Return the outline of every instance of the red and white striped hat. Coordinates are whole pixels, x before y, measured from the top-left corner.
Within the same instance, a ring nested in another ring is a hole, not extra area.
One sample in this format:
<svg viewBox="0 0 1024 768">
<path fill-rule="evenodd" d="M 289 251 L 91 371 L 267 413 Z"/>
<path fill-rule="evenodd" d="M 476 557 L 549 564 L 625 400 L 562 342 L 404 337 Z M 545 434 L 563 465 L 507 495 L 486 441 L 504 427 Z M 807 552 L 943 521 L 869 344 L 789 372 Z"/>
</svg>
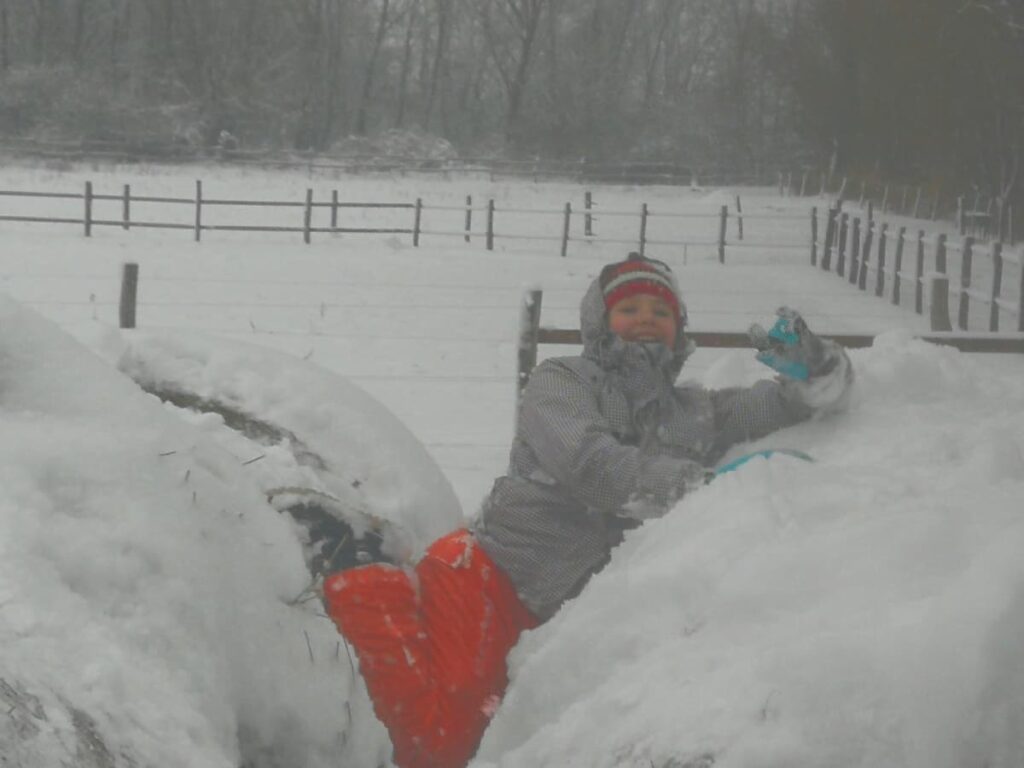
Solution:
<svg viewBox="0 0 1024 768">
<path fill-rule="evenodd" d="M 674 279 L 668 265 L 633 252 L 623 261 L 607 265 L 602 270 L 599 281 L 603 294 L 606 308 L 610 309 L 618 302 L 625 298 L 639 294 L 649 294 L 661 298 L 673 307 L 675 315 L 679 315 L 679 300 Z"/>
</svg>

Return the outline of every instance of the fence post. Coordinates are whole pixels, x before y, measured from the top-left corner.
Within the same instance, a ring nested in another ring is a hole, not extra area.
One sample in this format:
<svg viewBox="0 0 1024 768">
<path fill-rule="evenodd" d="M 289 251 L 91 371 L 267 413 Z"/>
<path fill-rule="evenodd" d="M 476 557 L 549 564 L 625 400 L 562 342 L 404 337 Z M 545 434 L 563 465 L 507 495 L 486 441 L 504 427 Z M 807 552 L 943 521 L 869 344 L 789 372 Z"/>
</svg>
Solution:
<svg viewBox="0 0 1024 768">
<path fill-rule="evenodd" d="M 865 198 L 866 190 L 866 181 L 862 178 L 860 189 L 859 201 L 858 202 L 858 207 L 863 207 Z"/>
<path fill-rule="evenodd" d="M 802 174 L 801 181 L 799 196 L 801 197 L 805 196 L 805 193 L 808 175 L 808 171 L 804 170 Z"/>
<path fill-rule="evenodd" d="M 930 216 L 929 218 L 934 221 L 937 217 L 938 214 L 941 196 L 941 188 L 936 188 L 932 204 Z"/>
<path fill-rule="evenodd" d="M 83 220 L 84 228 L 84 236 L 91 237 L 92 221 L 93 190 L 91 181 L 86 181 L 84 193 L 84 216 Z"/>
<path fill-rule="evenodd" d="M 882 213 L 888 213 L 888 200 L 890 187 L 887 182 L 884 187 L 882 200 L 881 203 L 881 209 Z"/>
<path fill-rule="evenodd" d="M 936 332 L 953 330 L 949 318 L 948 298 L 949 292 L 949 281 L 947 276 L 933 276 L 931 284 L 930 330 Z"/>
<path fill-rule="evenodd" d="M 465 224 L 465 232 L 464 239 L 466 243 L 469 243 L 471 239 L 472 217 L 472 196 L 467 194 L 466 201 Z"/>
<path fill-rule="evenodd" d="M 726 234 L 728 211 L 728 206 L 722 205 L 720 211 L 720 216 L 719 235 L 718 246 L 719 262 L 725 264 L 725 254 Z"/>
<path fill-rule="evenodd" d="M 486 250 L 493 250 L 494 238 L 494 216 L 495 208 L 493 199 L 489 199 L 488 203 L 487 212 Z"/>
<path fill-rule="evenodd" d="M 867 220 L 866 224 L 869 225 L 874 221 L 874 205 L 872 200 L 869 200 L 867 204 Z"/>
<path fill-rule="evenodd" d="M 119 327 L 123 329 L 132 329 L 136 327 L 137 287 L 138 281 L 138 263 L 123 263 L 122 270 L 121 289 L 119 307 Z"/>
<path fill-rule="evenodd" d="M 919 214 L 920 205 L 922 192 L 922 188 L 919 184 L 916 191 L 916 195 L 912 215 L 913 218 L 918 218 Z"/>
<path fill-rule="evenodd" d="M 561 256 L 566 258 L 569 238 L 571 213 L 571 203 L 567 202 L 565 205 L 561 250 Z"/>
<path fill-rule="evenodd" d="M 305 244 L 310 244 L 311 240 L 312 208 L 313 189 L 307 188 L 306 192 L 303 221 L 303 239 Z"/>
<path fill-rule="evenodd" d="M 532 289 L 524 293 L 520 316 L 517 382 L 517 412 L 519 398 L 528 381 L 530 375 L 536 364 L 537 354 L 537 342 L 542 300 L 542 291 L 538 289 Z"/>
<path fill-rule="evenodd" d="M 738 240 L 742 241 L 744 237 L 743 221 L 741 199 L 738 193 L 735 197 L 737 213 Z"/>
<path fill-rule="evenodd" d="M 1021 269 L 1018 270 L 1020 275 L 1018 290 L 1018 302 L 1017 311 L 1018 321 L 1017 328 L 1018 332 L 1024 332 L 1024 265 L 1021 265 Z"/>
<path fill-rule="evenodd" d="M 919 315 L 923 313 L 923 279 L 925 254 L 924 239 L 925 234 L 923 229 L 918 231 L 915 270 L 915 312 Z"/>
<path fill-rule="evenodd" d="M 974 238 L 969 236 L 964 239 L 962 256 L 960 281 L 961 285 L 958 316 L 958 328 L 962 330 L 968 330 L 969 314 L 969 296 L 968 291 L 971 285 Z"/>
<path fill-rule="evenodd" d="M 195 242 L 200 242 L 202 226 L 201 221 L 202 195 L 202 184 L 201 180 L 196 180 L 195 213 L 194 236 Z"/>
<path fill-rule="evenodd" d="M 837 241 L 838 245 L 837 254 L 837 274 L 841 277 L 845 275 L 846 247 L 846 243 L 848 232 L 848 223 L 849 217 L 848 213 L 844 212 L 840 215 Z"/>
<path fill-rule="evenodd" d="M 821 268 L 826 271 L 831 270 L 831 254 L 836 233 L 836 220 L 838 213 L 838 209 L 834 209 L 830 207 L 828 210 L 828 216 L 826 224 L 826 229 L 825 240 L 821 263 Z"/>
<path fill-rule="evenodd" d="M 123 219 L 122 228 L 125 230 L 129 230 L 130 226 L 130 185 L 125 183 L 123 191 Z"/>
<path fill-rule="evenodd" d="M 1001 287 L 1003 267 L 1003 260 L 1002 255 L 1003 245 L 1002 241 L 996 241 L 992 246 L 993 271 L 990 302 L 990 313 L 989 330 L 994 332 L 999 330 L 999 310 L 1000 308 L 998 303 L 1001 292 Z"/>
<path fill-rule="evenodd" d="M 810 261 L 812 266 L 817 266 L 817 248 L 818 226 L 817 207 L 815 206 L 811 208 L 811 242 Z"/>
<path fill-rule="evenodd" d="M 853 222 L 852 239 L 850 253 L 849 283 L 853 284 L 857 281 L 859 273 L 859 266 L 861 242 L 861 219 L 858 217 L 854 217 Z"/>
<path fill-rule="evenodd" d="M 907 197 L 909 193 L 909 186 L 904 185 L 903 193 L 900 206 L 899 214 L 906 214 L 907 208 Z"/>
<path fill-rule="evenodd" d="M 869 221 L 866 228 L 861 258 L 860 270 L 858 278 L 858 288 L 865 291 L 871 248 L 873 243 L 874 229 L 874 222 Z"/>
<path fill-rule="evenodd" d="M 592 205 L 592 194 L 589 190 L 584 193 L 584 203 L 586 212 L 584 219 L 584 233 L 586 237 L 593 237 L 592 224 L 592 217 L 591 213 Z"/>
<path fill-rule="evenodd" d="M 645 201 L 641 207 L 639 241 L 639 251 L 641 256 L 645 255 L 647 219 L 648 215 L 648 207 Z"/>
<path fill-rule="evenodd" d="M 331 203 L 330 226 L 332 231 L 337 229 L 338 201 L 338 194 L 337 189 L 332 189 L 331 194 Z"/>
<path fill-rule="evenodd" d="M 901 275 L 905 242 L 905 236 L 906 228 L 901 226 L 898 233 L 895 257 L 893 280 L 892 299 L 893 304 L 899 306 L 901 302 Z"/>
<path fill-rule="evenodd" d="M 963 237 L 966 233 L 966 219 L 964 207 L 964 198 L 961 194 L 957 199 L 956 222 L 959 234 Z"/>
<path fill-rule="evenodd" d="M 886 263 L 888 234 L 888 224 L 883 222 L 880 229 L 877 256 L 875 293 L 876 297 L 882 297 L 884 294 L 885 270 Z"/>
<path fill-rule="evenodd" d="M 422 204 L 422 199 L 417 197 L 415 205 L 413 237 L 413 246 L 418 248 L 421 230 Z"/>
<path fill-rule="evenodd" d="M 947 271 L 947 255 L 946 251 L 947 235 L 943 233 L 938 236 L 936 244 L 935 263 L 935 271 L 945 275 Z"/>
</svg>

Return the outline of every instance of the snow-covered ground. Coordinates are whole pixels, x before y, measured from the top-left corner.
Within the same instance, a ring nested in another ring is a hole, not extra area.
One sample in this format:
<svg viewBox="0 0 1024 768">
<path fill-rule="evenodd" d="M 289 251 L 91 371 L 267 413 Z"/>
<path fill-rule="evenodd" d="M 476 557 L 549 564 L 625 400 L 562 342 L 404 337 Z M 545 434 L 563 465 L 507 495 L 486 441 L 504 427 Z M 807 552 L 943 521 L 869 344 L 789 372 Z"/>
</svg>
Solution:
<svg viewBox="0 0 1024 768">
<path fill-rule="evenodd" d="M 518 305 L 524 285 L 544 288 L 544 325 L 572 326 L 581 292 L 603 262 L 623 255 L 625 243 L 574 244 L 565 260 L 553 241 L 505 240 L 492 253 L 459 237 L 426 236 L 418 249 L 401 237 L 273 235 L 210 232 L 196 245 L 188 233 L 99 229 L 87 240 L 77 227 L 4 224 L 0 234 L 0 339 L 0 547 L 0 699 L 9 711 L 0 733 L 16 764 L 256 766 L 378 765 L 389 746 L 332 627 L 302 595 L 309 582 L 298 530 L 266 501 L 267 486 L 312 485 L 409 526 L 412 548 L 471 514 L 504 464 L 511 435 Z M 1024 763 L 1024 559 L 1024 360 L 1010 356 L 971 356 L 913 341 L 927 321 L 809 267 L 805 248 L 735 248 L 721 266 L 710 248 L 649 247 L 678 271 L 694 329 L 735 330 L 770 319 L 779 303 L 798 307 L 819 331 L 881 333 L 873 348 L 852 353 L 859 381 L 849 412 L 830 420 L 798 426 L 761 442 L 809 451 L 817 462 L 755 461 L 686 499 L 671 514 L 632 533 L 606 570 L 553 620 L 525 637 L 512 656 L 513 683 L 479 753 L 479 765 L 522 766 L 722 766 L 1018 766 Z M 201 169 L 103 172 L 7 169 L 0 187 L 77 190 L 84 177 L 114 193 L 130 181 L 134 194 L 183 194 L 201 176 L 208 196 L 300 199 L 306 186 L 345 188 L 348 199 L 408 200 L 420 195 L 428 207 L 495 198 L 509 208 L 558 208 L 583 196 L 578 187 L 483 180 L 310 180 L 295 175 Z M 253 444 L 227 430 L 217 416 L 189 414 L 146 395 L 126 374 L 149 384 L 176 385 L 263 415 L 327 460 L 318 474 L 295 462 L 296 447 Z M 807 203 L 744 189 L 747 241 L 806 242 Z M 607 210 L 715 211 L 733 192 L 612 187 L 593 190 Z M 746 352 L 702 350 L 682 374 L 715 388 L 751 381 L 765 373 Z M 116 331 L 118 269 L 125 260 L 140 263 L 139 332 Z M 661 236 L 710 240 L 707 220 L 671 220 L 692 229 Z M 600 234 L 621 226 L 609 215 L 594 224 Z"/>
</svg>

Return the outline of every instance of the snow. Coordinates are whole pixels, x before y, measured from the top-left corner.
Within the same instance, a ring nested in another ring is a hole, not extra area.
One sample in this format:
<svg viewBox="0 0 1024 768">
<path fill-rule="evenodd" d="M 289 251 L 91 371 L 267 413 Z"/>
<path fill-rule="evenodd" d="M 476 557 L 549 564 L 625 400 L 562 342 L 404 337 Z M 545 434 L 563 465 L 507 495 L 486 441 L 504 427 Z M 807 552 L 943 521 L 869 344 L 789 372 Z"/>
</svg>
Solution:
<svg viewBox="0 0 1024 768">
<path fill-rule="evenodd" d="M 799 447 L 817 457 L 814 465 L 784 456 L 755 460 L 688 498 L 667 516 L 632 533 L 610 564 L 569 608 L 521 642 L 514 654 L 514 684 L 480 751 L 481 765 L 678 765 L 711 753 L 717 766 L 909 766 L 1020 765 L 1024 759 L 1021 713 L 1024 666 L 1010 651 L 1024 622 L 1024 525 L 1020 504 L 1024 466 L 1024 395 L 1019 382 L 1020 362 L 993 366 L 895 334 L 880 337 L 873 349 L 854 353 L 858 379 L 856 401 L 844 416 L 792 428 L 762 440 L 760 446 Z"/>
<path fill-rule="evenodd" d="M 365 761 L 382 750 L 381 728 L 372 721 L 331 626 L 307 607 L 288 604 L 310 581 L 295 528 L 263 498 L 233 456 L 174 415 L 105 362 L 34 313 L 3 297 L 0 301 L 0 401 L 3 430 L 0 445 L 0 641 L 3 647 L 0 694 L 9 710 L 0 727 L 4 758 L 19 766 L 84 765 L 147 765 L 238 766 L 244 761 L 298 760 L 301 765 L 330 766 L 351 752 Z M 98 763 L 74 762 L 90 751 Z"/>
<path fill-rule="evenodd" d="M 299 529 L 266 501 L 267 487 L 313 487 L 408 529 L 410 552 L 469 517 L 506 460 L 514 405 L 516 324 L 523 287 L 544 287 L 542 324 L 571 326 L 586 283 L 625 246 L 574 243 L 563 260 L 555 242 L 502 240 L 494 253 L 459 238 L 425 237 L 418 250 L 398 238 L 272 236 L 208 233 L 198 246 L 180 232 L 100 230 L 87 240 L 77 231 L 4 223 L 0 236 L 0 326 L 0 691 L 2 756 L 15 765 L 378 766 L 391 749 L 336 633 L 314 601 L 295 601 L 310 585 Z M 1012 767 L 1024 764 L 1024 524 L 1024 360 L 1008 355 L 967 355 L 914 340 L 927 321 L 807 266 L 805 250 L 736 248 L 720 266 L 712 249 L 650 249 L 677 269 L 695 329 L 739 330 L 785 304 L 800 308 L 816 330 L 879 334 L 873 347 L 851 352 L 858 383 L 847 412 L 779 432 L 743 450 L 780 446 L 809 452 L 814 464 L 780 456 L 750 461 L 629 535 L 607 568 L 550 622 L 526 635 L 511 656 L 513 681 L 475 761 L 477 768 L 529 766 L 799 766 Z M 200 173 L 206 194 L 270 199 L 315 182 L 293 175 L 201 169 L 133 171 L 5 169 L 4 188 L 75 188 L 83 178 L 99 178 L 110 190 L 130 181 L 136 194 L 184 194 Z M 559 207 L 583 192 L 570 186 L 468 181 L 344 179 L 349 199 L 424 197 L 426 206 L 496 198 L 507 207 Z M 267 445 L 228 429 L 223 418 L 161 403 L 137 384 L 199 393 L 282 426 L 325 462 L 318 470 L 296 460 L 295 442 Z M 805 203 L 743 189 L 748 241 L 805 242 Z M 606 209 L 694 210 L 733 192 L 611 187 L 594 190 Z M 766 374 L 747 351 L 697 351 L 683 373 L 713 388 L 748 383 Z M 126 259 L 140 263 L 139 332 L 116 330 L 117 270 Z M 706 239 L 707 221 L 680 219 L 695 241 Z M 611 233 L 620 220 L 598 218 L 595 229 Z M 774 210 L 787 217 L 775 223 L 756 214 Z"/>
</svg>

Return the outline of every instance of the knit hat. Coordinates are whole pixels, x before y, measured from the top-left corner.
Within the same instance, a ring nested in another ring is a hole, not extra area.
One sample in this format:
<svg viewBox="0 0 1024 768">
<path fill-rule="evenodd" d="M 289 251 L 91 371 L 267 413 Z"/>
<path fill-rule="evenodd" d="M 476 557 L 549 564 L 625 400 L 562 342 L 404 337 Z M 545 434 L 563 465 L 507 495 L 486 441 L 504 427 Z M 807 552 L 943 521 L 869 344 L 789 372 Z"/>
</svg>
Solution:
<svg viewBox="0 0 1024 768">
<path fill-rule="evenodd" d="M 671 305 L 676 316 L 680 315 L 680 305 L 675 282 L 669 267 L 662 262 L 646 258 L 638 253 L 633 252 L 628 255 L 626 260 L 608 265 L 603 268 L 599 280 L 606 308 L 610 309 L 622 299 L 639 294 L 647 294 L 657 296 Z"/>
</svg>

